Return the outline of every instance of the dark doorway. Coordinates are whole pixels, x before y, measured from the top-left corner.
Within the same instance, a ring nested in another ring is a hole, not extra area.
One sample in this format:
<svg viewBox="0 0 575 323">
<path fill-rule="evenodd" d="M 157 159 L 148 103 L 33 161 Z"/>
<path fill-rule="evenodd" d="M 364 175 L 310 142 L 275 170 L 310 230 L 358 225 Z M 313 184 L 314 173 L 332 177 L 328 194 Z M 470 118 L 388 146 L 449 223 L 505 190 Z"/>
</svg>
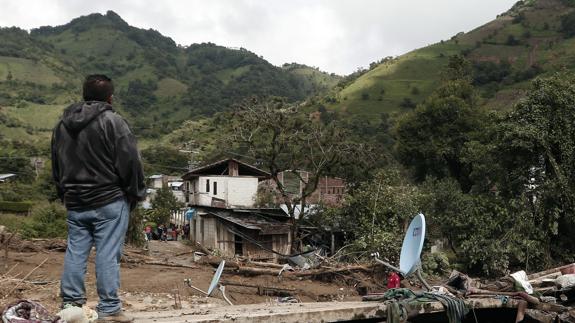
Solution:
<svg viewBox="0 0 575 323">
<path fill-rule="evenodd" d="M 240 236 L 236 235 L 234 235 L 234 241 L 235 251 L 235 255 L 243 256 L 243 240 Z"/>
</svg>

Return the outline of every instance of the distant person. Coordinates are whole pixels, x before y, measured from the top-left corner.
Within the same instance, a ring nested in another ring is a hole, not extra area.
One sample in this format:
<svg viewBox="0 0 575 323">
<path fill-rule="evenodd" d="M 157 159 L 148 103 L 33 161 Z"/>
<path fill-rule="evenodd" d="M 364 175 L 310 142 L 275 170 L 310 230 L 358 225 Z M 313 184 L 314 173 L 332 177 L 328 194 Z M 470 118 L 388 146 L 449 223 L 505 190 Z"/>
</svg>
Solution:
<svg viewBox="0 0 575 323">
<path fill-rule="evenodd" d="M 189 238 L 190 228 L 190 224 L 188 223 L 186 223 L 183 228 L 183 239 L 184 239 L 188 240 Z"/>
<path fill-rule="evenodd" d="M 156 232 L 157 238 L 158 240 L 162 240 L 163 230 L 163 226 L 161 223 L 157 228 Z"/>
<path fill-rule="evenodd" d="M 114 89 L 112 80 L 104 75 L 89 75 L 83 82 L 83 101 L 71 105 L 65 109 L 62 117 L 54 129 L 52 139 L 52 171 L 58 194 L 67 208 L 68 239 L 61 284 L 61 293 L 64 307 L 73 306 L 81 306 L 86 303 L 85 287 L 84 282 L 88 258 L 93 244 L 96 249 L 96 282 L 99 302 L 96 308 L 100 321 L 119 322 L 130 322 L 134 320 L 124 314 L 118 294 L 120 283 L 120 259 L 129 220 L 129 213 L 145 195 L 144 177 L 135 138 L 131 132 L 125 120 L 112 109 L 112 100 Z"/>
<path fill-rule="evenodd" d="M 148 241 L 151 240 L 152 240 L 152 227 L 149 225 L 148 224 L 145 228 L 145 233 Z"/>
<path fill-rule="evenodd" d="M 166 225 L 162 225 L 162 227 L 161 240 L 167 243 L 168 229 Z"/>
<path fill-rule="evenodd" d="M 172 237 L 173 241 L 177 241 L 179 232 L 180 232 L 177 226 L 174 226 L 173 230 L 172 228 Z"/>
</svg>

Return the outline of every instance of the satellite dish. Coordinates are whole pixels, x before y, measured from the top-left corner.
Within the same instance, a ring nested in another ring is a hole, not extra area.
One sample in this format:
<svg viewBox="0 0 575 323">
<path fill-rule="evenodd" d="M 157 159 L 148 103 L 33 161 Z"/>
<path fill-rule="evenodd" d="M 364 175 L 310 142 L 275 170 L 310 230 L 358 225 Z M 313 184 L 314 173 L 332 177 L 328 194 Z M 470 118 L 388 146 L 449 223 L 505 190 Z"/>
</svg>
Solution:
<svg viewBox="0 0 575 323">
<path fill-rule="evenodd" d="M 424 215 L 420 213 L 414 217 L 409 226 L 404 238 L 400 255 L 400 266 L 397 268 L 390 264 L 378 258 L 380 254 L 376 253 L 372 254 L 377 262 L 384 265 L 390 269 L 401 274 L 405 278 L 415 273 L 417 277 L 425 287 L 427 290 L 431 290 L 431 286 L 423 279 L 420 268 L 420 259 L 426 232 L 425 219 Z"/>
<path fill-rule="evenodd" d="M 424 238 L 425 240 L 426 226 L 424 215 L 420 213 L 412 220 L 408 228 L 403 241 L 400 257 L 400 272 L 405 278 L 415 272 L 419 265 L 420 261 L 420 256 L 423 248 Z"/>
<path fill-rule="evenodd" d="M 215 273 L 213 277 L 207 292 L 207 296 L 210 296 L 212 293 L 216 288 L 219 282 L 219 280 L 221 276 L 225 266 L 225 260 L 222 260 Z"/>
</svg>

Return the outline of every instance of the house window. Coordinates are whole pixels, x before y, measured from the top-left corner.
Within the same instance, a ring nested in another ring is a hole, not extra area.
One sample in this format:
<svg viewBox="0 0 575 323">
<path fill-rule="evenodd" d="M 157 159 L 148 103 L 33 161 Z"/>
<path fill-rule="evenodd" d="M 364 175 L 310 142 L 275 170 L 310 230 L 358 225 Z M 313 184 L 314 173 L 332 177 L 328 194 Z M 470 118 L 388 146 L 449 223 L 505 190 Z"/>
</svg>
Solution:
<svg viewBox="0 0 575 323">
<path fill-rule="evenodd" d="M 216 195 L 217 195 L 217 182 L 213 182 L 213 194 Z"/>
<path fill-rule="evenodd" d="M 209 193 L 210 191 L 210 181 L 208 178 L 206 181 L 206 192 Z"/>
</svg>

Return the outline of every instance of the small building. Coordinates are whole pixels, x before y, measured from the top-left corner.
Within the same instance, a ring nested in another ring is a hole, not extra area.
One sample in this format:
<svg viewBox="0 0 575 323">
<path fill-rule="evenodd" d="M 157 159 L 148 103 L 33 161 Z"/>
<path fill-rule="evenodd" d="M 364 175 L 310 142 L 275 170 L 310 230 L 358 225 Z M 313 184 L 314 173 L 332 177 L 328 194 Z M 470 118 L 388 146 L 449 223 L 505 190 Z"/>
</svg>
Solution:
<svg viewBox="0 0 575 323">
<path fill-rule="evenodd" d="M 280 254 L 285 255 L 289 253 L 291 242 L 291 227 L 288 216 L 280 209 L 260 209 L 255 207 L 258 183 L 270 177 L 268 173 L 253 166 L 235 159 L 226 159 L 194 169 L 182 176 L 184 183 L 184 191 L 186 202 L 196 209 L 195 215 L 190 222 L 190 239 L 207 248 L 217 249 L 225 256 L 232 257 L 238 255 L 260 260 L 276 260 Z"/>
<path fill-rule="evenodd" d="M 346 183 L 342 178 L 323 176 L 318 179 L 318 183 L 314 192 L 306 198 L 306 208 L 312 208 L 317 205 L 321 204 L 333 207 L 341 205 L 346 191 Z M 278 178 L 288 193 L 292 198 L 301 195 L 306 184 L 301 180 L 308 181 L 311 173 L 305 171 L 298 171 L 298 176 L 290 171 L 285 171 L 278 174 Z M 273 197 L 273 204 L 278 205 L 285 205 L 282 197 L 277 190 L 275 182 L 269 179 L 260 183 L 261 189 L 272 193 Z"/>
<path fill-rule="evenodd" d="M 15 179 L 17 175 L 12 173 L 9 173 L 5 174 L 0 174 L 0 183 L 10 182 L 11 181 Z"/>
<path fill-rule="evenodd" d="M 184 187 L 184 182 L 180 180 L 178 181 L 169 181 L 167 185 L 170 189 L 172 193 L 176 198 L 179 202 L 185 203 L 186 202 L 185 198 Z"/>
</svg>

